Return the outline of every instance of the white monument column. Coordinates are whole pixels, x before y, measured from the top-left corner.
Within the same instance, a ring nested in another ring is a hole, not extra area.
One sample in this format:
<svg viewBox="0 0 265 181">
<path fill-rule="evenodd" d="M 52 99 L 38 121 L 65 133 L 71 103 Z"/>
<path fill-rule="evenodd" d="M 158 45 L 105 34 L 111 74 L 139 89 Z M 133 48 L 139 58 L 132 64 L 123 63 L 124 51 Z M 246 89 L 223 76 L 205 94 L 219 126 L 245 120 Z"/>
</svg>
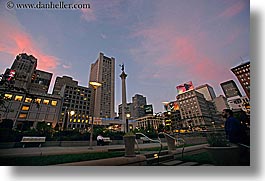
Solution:
<svg viewBox="0 0 265 181">
<path fill-rule="evenodd" d="M 122 120 L 124 127 L 123 125 L 123 129 L 122 132 L 123 130 L 126 134 L 127 130 L 126 128 L 129 126 L 126 123 L 125 107 L 127 106 L 126 93 L 126 80 L 125 82 L 127 75 L 124 71 L 124 64 L 122 64 L 121 66 L 120 64 L 122 72 L 120 76 L 122 81 Z"/>
</svg>

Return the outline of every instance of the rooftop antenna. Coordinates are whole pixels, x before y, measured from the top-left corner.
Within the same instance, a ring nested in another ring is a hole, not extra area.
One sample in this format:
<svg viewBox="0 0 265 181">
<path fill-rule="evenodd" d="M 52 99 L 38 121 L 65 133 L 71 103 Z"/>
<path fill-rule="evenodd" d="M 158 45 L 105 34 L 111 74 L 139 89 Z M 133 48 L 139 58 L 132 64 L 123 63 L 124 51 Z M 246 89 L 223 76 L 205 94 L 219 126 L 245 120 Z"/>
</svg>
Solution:
<svg viewBox="0 0 265 181">
<path fill-rule="evenodd" d="M 244 60 L 241 55 L 240 58 L 242 62 L 243 64 L 244 62 Z"/>
</svg>

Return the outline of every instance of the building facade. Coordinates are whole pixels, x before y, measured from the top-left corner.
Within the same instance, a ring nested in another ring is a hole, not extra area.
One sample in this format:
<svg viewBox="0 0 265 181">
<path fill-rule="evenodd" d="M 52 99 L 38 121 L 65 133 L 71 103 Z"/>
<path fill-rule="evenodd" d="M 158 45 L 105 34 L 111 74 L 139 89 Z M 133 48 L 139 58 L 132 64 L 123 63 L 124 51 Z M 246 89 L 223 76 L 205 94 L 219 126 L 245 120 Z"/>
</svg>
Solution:
<svg viewBox="0 0 265 181">
<path fill-rule="evenodd" d="M 11 70 L 15 70 L 15 80 L 14 87 L 16 87 L 22 89 L 27 90 L 30 85 L 32 78 L 33 75 L 36 70 L 37 64 L 37 59 L 32 55 L 27 55 L 26 53 L 22 53 L 18 55 L 17 55 L 11 67 Z"/>
<path fill-rule="evenodd" d="M 237 96 L 243 97 L 242 96 L 235 82 L 233 81 L 235 80 L 231 80 L 224 82 L 220 84 L 223 91 L 226 97 L 227 98 L 229 98 Z"/>
<path fill-rule="evenodd" d="M 233 68 L 231 70 L 236 76 L 244 90 L 248 98 L 250 98 L 250 63 L 248 60 L 248 62 L 241 64 L 240 65 Z"/>
<path fill-rule="evenodd" d="M 131 115 L 128 117 L 131 118 L 133 117 L 133 104 L 131 103 L 127 103 L 126 107 L 125 108 L 125 114 L 127 118 L 127 115 Z M 118 108 L 119 113 L 118 111 L 119 119 L 122 119 L 122 105 L 121 103 L 118 107 Z"/>
<path fill-rule="evenodd" d="M 146 97 L 145 97 L 142 95 L 137 94 L 133 97 L 132 98 L 133 109 L 133 113 L 132 117 L 135 119 L 142 117 L 146 116 L 145 115 L 145 111 L 144 106 L 148 105 L 147 104 Z"/>
<path fill-rule="evenodd" d="M 164 125 L 164 119 L 163 117 L 159 117 L 155 116 L 151 115 L 153 116 L 147 116 L 141 117 L 136 119 L 136 127 L 139 128 L 143 129 L 152 128 L 156 130 L 157 130 L 160 124 Z"/>
<path fill-rule="evenodd" d="M 229 98 L 227 99 L 229 107 L 231 108 L 229 109 L 236 110 L 242 110 L 248 114 L 250 114 L 250 105 L 249 98 L 246 96 L 241 97 L 237 96 L 235 97 Z"/>
<path fill-rule="evenodd" d="M 59 126 L 63 129 L 87 129 L 87 128 L 91 122 L 90 123 L 91 117 L 90 107 L 91 99 L 91 89 L 87 87 L 84 87 L 76 85 L 75 86 L 71 85 L 65 84 L 60 92 L 60 93 L 62 97 L 62 104 L 59 122 Z"/>
<path fill-rule="evenodd" d="M 115 112 L 114 108 L 115 102 L 115 58 L 112 57 L 110 58 L 106 56 L 102 53 L 100 53 L 98 58 L 95 63 L 94 62 L 91 66 L 89 81 L 92 82 L 98 82 L 102 84 L 102 86 L 98 87 L 95 92 L 95 103 L 93 99 L 91 105 L 95 105 L 94 110 L 94 116 L 96 117 L 109 118 L 114 118 L 115 116 Z"/>
<path fill-rule="evenodd" d="M 20 129 L 24 129 L 35 128 L 38 122 L 45 122 L 50 125 L 54 126 L 58 123 L 58 119 L 61 106 L 61 97 L 59 96 L 47 94 L 52 76 L 52 74 L 41 70 L 37 70 L 37 59 L 32 55 L 27 55 L 26 53 L 22 53 L 17 55 L 10 69 L 7 69 L 6 74 L 2 80 L 0 85 L 1 101 L 5 100 L 4 101 L 4 106 L 2 106 L 0 111 L 2 119 L 8 119 L 13 120 L 13 124 L 14 128 Z"/>
<path fill-rule="evenodd" d="M 54 127 L 57 123 L 59 119 L 59 115 L 61 106 L 61 97 L 53 95 L 45 94 L 39 94 L 35 93 L 33 94 L 15 91 L 4 92 L 4 96 L 6 100 L 5 103 L 6 110 L 2 109 L 1 114 L 2 119 L 9 119 L 13 120 L 13 127 L 19 130 L 27 129 L 32 128 L 36 128 L 38 122 L 44 122 Z"/>
<path fill-rule="evenodd" d="M 32 78 L 31 83 L 29 89 L 30 92 L 33 92 L 47 94 L 49 89 L 50 84 L 53 74 L 51 73 L 40 70 L 36 70 L 33 75 Z"/>
<path fill-rule="evenodd" d="M 203 85 L 202 85 L 196 88 L 195 90 L 198 92 L 199 92 L 204 95 L 205 99 L 208 101 L 213 101 L 216 97 L 216 95 L 214 91 L 213 87 L 209 86 L 211 85 L 205 84 Z"/>
<path fill-rule="evenodd" d="M 216 112 L 215 108 L 212 102 L 208 101 L 204 98 L 204 95 L 194 90 L 192 90 L 187 92 L 180 94 L 176 97 L 180 108 L 181 119 L 181 123 L 180 124 L 182 128 L 196 128 L 194 129 L 205 128 L 213 125 L 211 123 L 217 121 Z"/>
<path fill-rule="evenodd" d="M 64 85 L 66 84 L 70 86 L 78 86 L 78 82 L 72 79 L 74 78 L 68 76 L 64 76 L 62 77 L 56 77 L 55 83 L 54 85 L 53 92 L 52 94 L 56 95 L 60 95 L 60 93 Z"/>
<path fill-rule="evenodd" d="M 224 109 L 228 109 L 230 108 L 227 101 L 227 98 L 222 95 L 219 96 L 214 99 L 214 101 L 217 113 L 221 114 L 223 110 Z"/>
</svg>

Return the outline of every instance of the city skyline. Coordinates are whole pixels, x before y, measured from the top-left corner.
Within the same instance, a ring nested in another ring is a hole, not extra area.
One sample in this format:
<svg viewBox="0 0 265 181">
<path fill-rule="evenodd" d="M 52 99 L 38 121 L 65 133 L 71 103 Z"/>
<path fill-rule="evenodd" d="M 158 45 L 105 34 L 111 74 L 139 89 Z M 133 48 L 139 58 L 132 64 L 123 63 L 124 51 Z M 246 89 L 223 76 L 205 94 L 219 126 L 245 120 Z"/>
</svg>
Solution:
<svg viewBox="0 0 265 181">
<path fill-rule="evenodd" d="M 5 6 L 5 2 L 1 1 L 0 23 L 2 28 L 0 32 L 2 36 L 0 43 L 1 74 L 8 67 L 10 67 L 17 54 L 24 52 L 35 56 L 38 60 L 38 69 L 54 73 L 49 93 L 51 91 L 56 77 L 66 75 L 71 76 L 83 86 L 88 86 L 88 76 L 90 72 L 90 65 L 97 59 L 98 53 L 102 51 L 105 55 L 116 59 L 115 76 L 115 111 L 121 102 L 121 85 L 119 64 L 125 63 L 125 71 L 128 76 L 126 80 L 127 86 L 127 103 L 136 94 L 147 96 L 147 102 L 154 106 L 154 111 L 158 112 L 163 110 L 162 102 L 175 100 L 177 93 L 176 86 L 185 82 L 192 81 L 195 87 L 206 83 L 213 86 L 217 96 L 223 94 L 219 83 L 232 79 L 236 82 L 242 94 L 245 94 L 242 88 L 230 69 L 242 63 L 240 56 L 247 61 L 249 57 L 249 1 L 241 0 L 225 1 L 217 0 L 209 2 L 192 0 L 186 1 L 144 1 L 140 0 L 130 1 L 113 0 L 113 1 L 100 0 L 96 1 L 83 1 L 91 3 L 91 9 L 82 10 L 42 10 L 16 9 L 8 10 Z"/>
</svg>

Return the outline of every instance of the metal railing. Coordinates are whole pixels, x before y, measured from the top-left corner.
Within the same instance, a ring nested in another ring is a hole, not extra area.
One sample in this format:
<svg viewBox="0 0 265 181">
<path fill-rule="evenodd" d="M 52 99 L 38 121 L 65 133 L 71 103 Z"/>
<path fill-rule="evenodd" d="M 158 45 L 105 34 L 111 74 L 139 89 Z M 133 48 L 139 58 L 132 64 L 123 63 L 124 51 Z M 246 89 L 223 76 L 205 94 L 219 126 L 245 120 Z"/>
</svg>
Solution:
<svg viewBox="0 0 265 181">
<path fill-rule="evenodd" d="M 160 135 L 164 135 L 166 138 L 166 136 L 174 140 L 175 140 L 175 145 L 179 146 L 180 145 L 179 141 L 183 142 L 182 143 L 182 150 L 181 155 L 183 160 L 184 151 L 185 147 L 185 143 L 186 143 L 184 139 L 179 137 L 177 138 L 174 137 L 166 133 L 162 132 L 161 132 L 159 133 L 158 134 L 158 138 L 161 142 L 161 140 L 159 136 Z"/>
<path fill-rule="evenodd" d="M 162 142 L 158 137 L 158 140 L 155 140 L 150 138 L 144 134 L 139 132 L 140 133 L 134 133 L 137 135 L 141 135 L 142 136 L 151 142 L 155 143 L 159 143 L 160 144 L 160 148 L 158 153 L 157 156 L 158 165 L 159 165 L 159 161 L 160 155 L 161 152 L 163 147 Z M 139 145 L 137 139 L 135 139 L 136 144 L 137 144 L 138 151 L 140 154 L 140 150 Z"/>
</svg>

